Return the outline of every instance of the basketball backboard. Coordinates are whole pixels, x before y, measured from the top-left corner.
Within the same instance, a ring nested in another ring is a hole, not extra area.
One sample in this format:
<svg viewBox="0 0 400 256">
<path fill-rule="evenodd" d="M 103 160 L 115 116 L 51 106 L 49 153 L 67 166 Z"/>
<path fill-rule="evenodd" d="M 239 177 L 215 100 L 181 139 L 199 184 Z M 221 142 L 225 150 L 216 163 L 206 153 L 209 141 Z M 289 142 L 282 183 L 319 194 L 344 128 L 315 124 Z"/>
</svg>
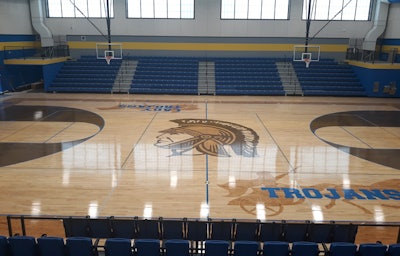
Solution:
<svg viewBox="0 0 400 256">
<path fill-rule="evenodd" d="M 96 55 L 97 59 L 121 59 L 123 58 L 122 51 L 122 44 L 118 43 L 96 43 Z"/>
<path fill-rule="evenodd" d="M 319 61 L 320 59 L 320 46 L 318 45 L 294 45 L 293 56 L 293 61 L 303 61 L 307 59 L 308 60 L 313 62 L 315 61 Z"/>
</svg>

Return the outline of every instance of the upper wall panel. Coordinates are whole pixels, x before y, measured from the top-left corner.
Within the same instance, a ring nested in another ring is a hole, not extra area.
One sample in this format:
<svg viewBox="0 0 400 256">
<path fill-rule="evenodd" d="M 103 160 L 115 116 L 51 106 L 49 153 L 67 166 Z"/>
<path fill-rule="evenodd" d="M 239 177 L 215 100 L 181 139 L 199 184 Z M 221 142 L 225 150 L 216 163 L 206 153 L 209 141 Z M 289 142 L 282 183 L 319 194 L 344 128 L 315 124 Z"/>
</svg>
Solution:
<svg viewBox="0 0 400 256">
<path fill-rule="evenodd" d="M 33 34 L 34 32 L 32 28 L 29 4 L 29 0 L 0 0 L 0 23 L 1 21 L 0 30 L 0 34 Z"/>
<path fill-rule="evenodd" d="M 195 1 L 195 19 L 191 20 L 168 19 L 127 19 L 125 9 L 125 1 L 114 1 L 115 7 L 115 17 L 111 22 L 111 31 L 112 35 L 131 36 L 173 36 L 214 37 L 305 37 L 306 23 L 301 20 L 302 8 L 302 1 L 291 1 L 290 16 L 290 20 L 220 20 L 220 0 L 207 0 Z M 321 38 L 346 38 L 363 37 L 372 26 L 372 21 L 353 22 L 341 21 L 339 22 L 332 22 L 321 31 L 317 36 Z M 66 35 L 99 35 L 99 33 L 86 19 L 48 18 L 45 23 L 55 34 Z M 316 21 L 311 23 L 310 34 L 312 36 L 326 24 L 326 21 Z M 104 19 L 90 19 L 104 34 L 107 34 L 106 23 Z"/>
<path fill-rule="evenodd" d="M 385 32 L 385 36 L 383 37 L 390 39 L 399 39 L 400 37 L 400 3 L 396 3 L 398 4 L 391 4 L 389 11 L 388 24 L 388 25 Z"/>
</svg>

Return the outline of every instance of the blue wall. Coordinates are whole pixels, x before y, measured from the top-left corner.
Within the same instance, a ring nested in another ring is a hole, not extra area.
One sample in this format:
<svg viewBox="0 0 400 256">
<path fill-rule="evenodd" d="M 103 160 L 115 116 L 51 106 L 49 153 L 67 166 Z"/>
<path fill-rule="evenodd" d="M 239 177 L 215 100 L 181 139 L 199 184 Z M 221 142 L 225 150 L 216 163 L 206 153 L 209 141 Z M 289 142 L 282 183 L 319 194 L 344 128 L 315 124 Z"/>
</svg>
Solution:
<svg viewBox="0 0 400 256">
<path fill-rule="evenodd" d="M 374 69 L 366 68 L 355 66 L 353 66 L 353 69 L 357 75 L 360 81 L 365 88 L 368 96 L 371 97 L 400 97 L 400 69 Z M 389 86 L 392 82 L 396 82 L 397 92 L 393 95 L 384 92 L 385 86 Z M 375 83 L 379 83 L 379 87 L 375 87 Z M 379 89 L 376 91 L 374 90 Z"/>
<path fill-rule="evenodd" d="M 42 66 L 38 65 L 6 65 L 2 81 L 3 85 L 2 86 L 4 91 L 6 90 L 11 91 L 15 91 L 19 86 L 36 82 L 41 80 L 43 76 L 42 71 Z"/>
<path fill-rule="evenodd" d="M 44 86 L 45 91 L 47 91 L 48 86 L 50 86 L 53 81 L 56 77 L 59 71 L 62 67 L 65 64 L 62 62 L 59 63 L 51 64 L 43 66 L 43 70 Z"/>
<path fill-rule="evenodd" d="M 30 83 L 36 82 L 42 79 L 42 67 L 34 65 L 4 65 L 4 59 L 11 58 L 19 58 L 23 57 L 32 56 L 36 51 L 30 46 L 25 45 L 33 45 L 37 40 L 36 35 L 0 35 L 0 92 L 9 91 L 13 91 L 19 86 Z M 8 50 L 4 51 L 5 48 L 14 49 L 16 50 Z"/>
</svg>

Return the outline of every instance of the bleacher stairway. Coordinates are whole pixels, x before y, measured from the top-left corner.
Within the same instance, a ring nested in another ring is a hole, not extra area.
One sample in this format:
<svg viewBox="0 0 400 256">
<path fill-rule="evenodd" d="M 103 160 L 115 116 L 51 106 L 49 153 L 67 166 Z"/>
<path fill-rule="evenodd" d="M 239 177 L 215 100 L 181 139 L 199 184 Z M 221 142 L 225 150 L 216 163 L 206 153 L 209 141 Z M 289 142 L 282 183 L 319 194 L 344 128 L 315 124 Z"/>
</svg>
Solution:
<svg viewBox="0 0 400 256">
<path fill-rule="evenodd" d="M 208 95 L 215 95 L 216 88 L 215 87 L 215 63 L 212 61 L 201 61 L 199 62 L 198 83 L 198 94 L 201 95 L 207 94 Z"/>
<path fill-rule="evenodd" d="M 127 59 L 122 61 L 120 68 L 118 72 L 112 88 L 112 93 L 129 93 L 130 87 L 131 89 L 132 79 L 134 76 L 138 62 L 139 61 Z"/>
<path fill-rule="evenodd" d="M 276 62 L 276 64 L 280 78 L 281 78 L 282 85 L 285 91 L 285 95 L 299 95 L 303 96 L 303 92 L 299 81 L 298 81 L 296 73 L 293 67 L 292 62 L 287 61 L 283 61 L 281 62 Z"/>
</svg>

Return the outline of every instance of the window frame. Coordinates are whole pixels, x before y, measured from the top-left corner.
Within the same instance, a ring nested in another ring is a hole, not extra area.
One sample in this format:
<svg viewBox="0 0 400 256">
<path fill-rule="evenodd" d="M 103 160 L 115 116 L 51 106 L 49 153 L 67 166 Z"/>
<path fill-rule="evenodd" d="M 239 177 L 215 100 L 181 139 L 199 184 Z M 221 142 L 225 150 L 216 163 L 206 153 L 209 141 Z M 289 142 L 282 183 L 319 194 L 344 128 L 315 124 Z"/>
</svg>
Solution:
<svg viewBox="0 0 400 256">
<path fill-rule="evenodd" d="M 87 11 L 88 12 L 83 15 L 73 6 L 73 15 L 71 16 L 64 16 L 63 7 L 63 0 L 46 0 L 45 3 L 46 13 L 46 17 L 52 19 L 52 18 L 73 19 L 84 19 L 88 18 L 93 19 L 106 19 L 107 17 L 107 11 L 101 5 L 105 4 L 101 1 L 106 1 L 104 0 L 99 0 L 99 4 L 100 8 L 97 8 L 101 11 L 100 12 L 98 16 L 90 16 L 90 6 L 89 1 L 91 0 L 86 0 Z M 50 6 L 49 1 L 58 1 L 60 7 L 60 11 L 61 15 L 59 16 L 51 16 L 50 13 Z M 115 6 L 114 1 L 119 1 L 117 0 L 109 0 L 111 8 L 110 9 L 110 18 L 114 18 L 115 16 L 114 8 Z M 104 12 L 104 16 L 102 16 L 102 14 L 101 10 L 105 11 Z"/>
<path fill-rule="evenodd" d="M 315 18 L 317 11 L 318 13 L 317 9 L 311 12 L 311 16 L 310 20 L 313 21 L 345 21 L 368 22 L 372 20 L 372 12 L 374 8 L 374 2 L 373 0 L 369 0 L 368 15 L 367 19 L 356 19 L 358 18 L 356 17 L 361 15 L 357 15 L 357 10 L 361 10 L 366 7 L 364 5 L 360 6 L 359 3 L 364 0 L 353 0 L 351 1 L 355 1 L 355 7 L 352 19 L 348 18 L 343 19 L 343 11 L 339 14 L 340 18 L 334 16 L 338 13 L 336 12 L 332 14 L 330 12 L 332 9 L 331 5 L 334 0 L 325 0 L 329 2 L 329 6 L 327 10 L 326 17 L 327 18 Z M 310 0 L 303 0 L 302 11 L 302 20 L 306 20 L 308 19 L 307 14 L 307 9 L 308 1 Z M 342 5 L 338 8 L 336 9 L 343 10 L 343 7 L 347 4 L 349 0 L 343 0 Z M 364 17 L 364 15 L 361 16 Z"/>
<path fill-rule="evenodd" d="M 139 17 L 130 17 L 129 14 L 130 11 L 129 6 L 129 1 L 131 0 L 125 0 L 125 4 L 126 16 L 127 19 L 135 19 L 152 20 L 156 19 L 163 20 L 194 20 L 195 18 L 195 0 L 177 0 L 180 2 L 179 9 L 180 9 L 179 14 L 180 17 L 168 17 L 169 15 L 168 11 L 169 1 L 171 0 L 166 0 L 166 6 L 167 4 L 166 11 L 166 17 L 157 17 L 155 16 L 156 10 L 155 0 L 137 0 L 135 1 L 139 1 L 139 5 L 141 6 L 143 1 L 149 2 L 151 1 L 153 5 L 152 9 L 153 13 L 152 17 L 143 17 L 142 12 L 142 8 L 141 8 Z M 193 5 L 193 8 L 192 17 L 188 18 L 183 15 L 182 8 L 183 10 L 182 6 L 186 3 L 182 3 L 182 1 L 192 1 Z"/>
<path fill-rule="evenodd" d="M 245 18 L 237 18 L 235 17 L 236 13 L 236 2 L 240 0 L 231 0 L 229 1 L 233 1 L 233 18 L 224 18 L 223 15 L 223 1 L 225 0 L 220 0 L 220 20 L 244 20 L 248 21 L 255 20 L 261 21 L 268 20 L 282 21 L 289 20 L 290 18 L 290 12 L 291 0 L 286 0 L 287 2 L 287 8 L 286 17 L 284 18 L 277 18 L 277 6 L 279 6 L 280 5 L 276 3 L 282 2 L 282 0 L 274 0 L 274 9 L 273 16 L 272 18 L 268 17 L 267 18 L 263 18 L 263 13 L 264 7 L 268 0 L 260 0 L 261 2 L 261 6 L 259 18 L 249 18 L 249 13 L 251 12 L 250 7 L 250 1 L 252 0 L 244 0 L 247 1 L 247 17 Z"/>
</svg>

